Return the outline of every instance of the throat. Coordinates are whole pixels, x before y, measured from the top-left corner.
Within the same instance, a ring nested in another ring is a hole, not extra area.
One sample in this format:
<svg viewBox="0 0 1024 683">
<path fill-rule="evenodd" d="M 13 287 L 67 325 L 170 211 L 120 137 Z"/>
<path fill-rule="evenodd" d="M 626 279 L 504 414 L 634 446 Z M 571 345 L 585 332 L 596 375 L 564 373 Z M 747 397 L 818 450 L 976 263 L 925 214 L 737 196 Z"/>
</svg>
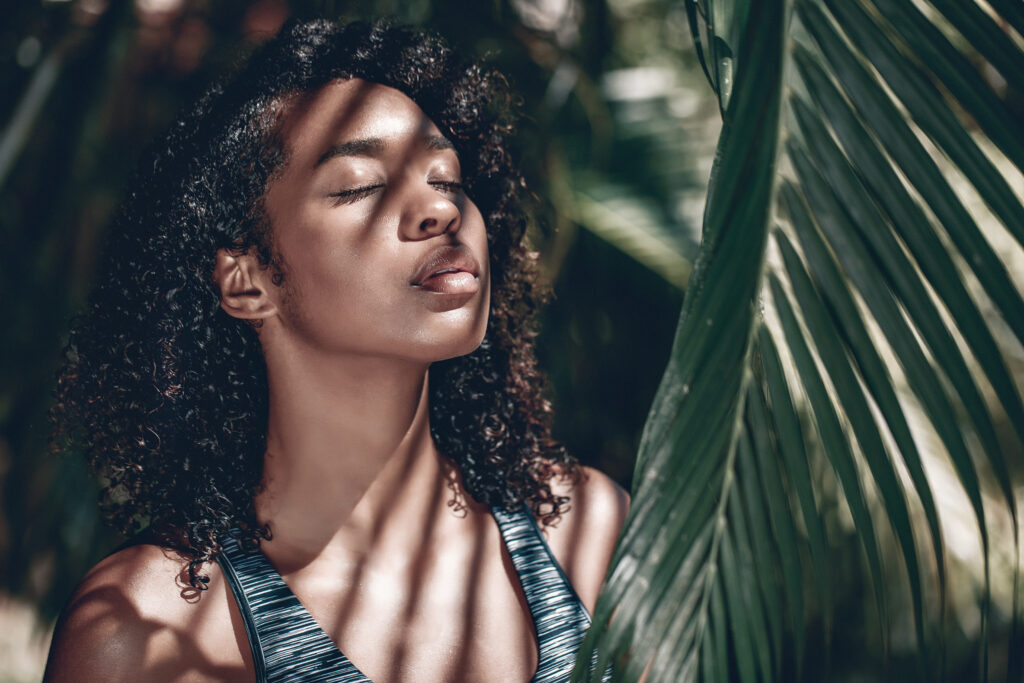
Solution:
<svg viewBox="0 0 1024 683">
<path fill-rule="evenodd" d="M 269 525 L 274 540 L 267 545 L 270 553 L 287 547 L 289 556 L 311 561 L 333 544 L 348 553 L 367 554 L 394 529 L 408 533 L 418 521 L 435 518 L 461 490 L 454 469 L 438 451 L 430 433 L 427 380 L 425 372 L 411 402 L 411 409 L 405 405 L 390 405 L 390 411 L 404 410 L 408 415 L 385 437 L 376 434 L 350 415 L 297 414 L 294 409 L 271 415 L 264 466 L 263 488 L 255 500 L 258 521 Z"/>
</svg>

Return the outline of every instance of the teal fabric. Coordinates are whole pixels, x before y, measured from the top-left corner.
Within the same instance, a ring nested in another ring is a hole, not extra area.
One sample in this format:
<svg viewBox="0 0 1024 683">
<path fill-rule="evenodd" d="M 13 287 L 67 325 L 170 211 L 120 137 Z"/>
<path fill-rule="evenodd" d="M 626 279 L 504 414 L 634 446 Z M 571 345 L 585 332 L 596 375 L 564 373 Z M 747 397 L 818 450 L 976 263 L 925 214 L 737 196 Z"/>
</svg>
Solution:
<svg viewBox="0 0 1024 683">
<path fill-rule="evenodd" d="M 224 550 L 218 559 L 241 611 L 252 651 L 258 682 L 297 681 L 343 683 L 372 683 L 335 645 L 292 592 L 261 552 L 244 552 L 237 542 L 229 538 L 223 543 Z M 560 683 L 568 680 L 584 635 L 590 623 L 590 617 L 546 543 L 531 512 L 525 506 L 510 512 L 492 510 L 533 617 L 539 648 L 538 670 L 531 681 L 535 683 Z M 610 680 L 610 672 L 606 672 L 605 680 Z"/>
</svg>

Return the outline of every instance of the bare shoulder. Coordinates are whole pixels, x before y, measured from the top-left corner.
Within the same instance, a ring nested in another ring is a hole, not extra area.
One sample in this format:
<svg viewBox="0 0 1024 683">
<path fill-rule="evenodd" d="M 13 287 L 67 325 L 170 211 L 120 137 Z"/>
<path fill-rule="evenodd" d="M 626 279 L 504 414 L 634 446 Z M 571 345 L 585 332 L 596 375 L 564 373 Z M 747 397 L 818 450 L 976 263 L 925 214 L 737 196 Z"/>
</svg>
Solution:
<svg viewBox="0 0 1024 683">
<path fill-rule="evenodd" d="M 209 567 L 203 572 L 211 578 L 209 590 L 199 592 L 187 585 L 184 561 L 174 553 L 154 545 L 138 545 L 121 550 L 102 561 L 87 574 L 66 606 L 55 631 L 44 681 L 115 681 L 119 680 L 190 681 L 237 679 L 246 674 L 246 652 L 238 647 L 226 591 L 223 580 L 217 567 Z"/>
<path fill-rule="evenodd" d="M 617 540 L 628 511 L 630 501 L 628 493 L 608 476 L 593 468 L 581 467 L 579 480 L 574 484 L 570 477 L 557 475 L 549 482 L 554 494 L 569 497 L 569 507 L 556 522 L 543 528 L 548 544 L 585 606 L 592 612 Z"/>
</svg>

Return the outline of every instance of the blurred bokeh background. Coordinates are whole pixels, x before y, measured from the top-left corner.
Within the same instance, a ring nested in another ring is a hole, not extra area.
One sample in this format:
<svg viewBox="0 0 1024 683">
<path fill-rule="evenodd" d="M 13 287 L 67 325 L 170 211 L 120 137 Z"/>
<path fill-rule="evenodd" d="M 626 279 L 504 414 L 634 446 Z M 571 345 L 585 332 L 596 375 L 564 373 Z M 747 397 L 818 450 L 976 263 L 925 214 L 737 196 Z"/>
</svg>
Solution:
<svg viewBox="0 0 1024 683">
<path fill-rule="evenodd" d="M 628 488 L 640 431 L 664 365 L 697 244 L 704 194 L 720 123 L 717 103 L 700 70 L 680 0 L 258 0 L 18 0 L 4 9 L 0 32 L 0 303 L 5 314 L 0 339 L 0 682 L 39 680 L 52 621 L 84 571 L 121 541 L 102 526 L 96 507 L 97 489 L 80 459 L 49 453 L 47 412 L 69 320 L 85 299 L 110 215 L 144 144 L 171 123 L 177 111 L 292 16 L 355 19 L 385 16 L 433 28 L 460 49 L 501 69 L 523 98 L 518 155 L 541 207 L 530 236 L 556 293 L 543 317 L 540 353 L 556 408 L 556 433 L 580 459 L 609 473 Z M 831 649 L 811 654 L 813 669 L 830 668 L 835 680 L 878 680 L 874 672 L 901 672 L 900 633 L 912 630 L 897 617 L 889 646 L 880 640 L 856 546 L 846 542 L 842 510 L 835 509 L 830 538 L 837 561 Z M 973 667 L 969 624 L 950 644 L 953 660 Z"/>
</svg>

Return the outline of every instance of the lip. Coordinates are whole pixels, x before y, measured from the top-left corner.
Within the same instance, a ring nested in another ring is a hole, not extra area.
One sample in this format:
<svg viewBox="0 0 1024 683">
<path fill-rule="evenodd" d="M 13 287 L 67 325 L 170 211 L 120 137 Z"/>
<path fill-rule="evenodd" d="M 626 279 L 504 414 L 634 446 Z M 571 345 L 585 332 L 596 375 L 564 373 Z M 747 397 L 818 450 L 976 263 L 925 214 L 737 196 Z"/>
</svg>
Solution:
<svg viewBox="0 0 1024 683">
<path fill-rule="evenodd" d="M 410 280 L 411 285 L 426 291 L 444 294 L 462 294 L 475 293 L 479 288 L 479 263 L 465 245 L 443 245 L 427 253 L 420 263 Z"/>
</svg>

